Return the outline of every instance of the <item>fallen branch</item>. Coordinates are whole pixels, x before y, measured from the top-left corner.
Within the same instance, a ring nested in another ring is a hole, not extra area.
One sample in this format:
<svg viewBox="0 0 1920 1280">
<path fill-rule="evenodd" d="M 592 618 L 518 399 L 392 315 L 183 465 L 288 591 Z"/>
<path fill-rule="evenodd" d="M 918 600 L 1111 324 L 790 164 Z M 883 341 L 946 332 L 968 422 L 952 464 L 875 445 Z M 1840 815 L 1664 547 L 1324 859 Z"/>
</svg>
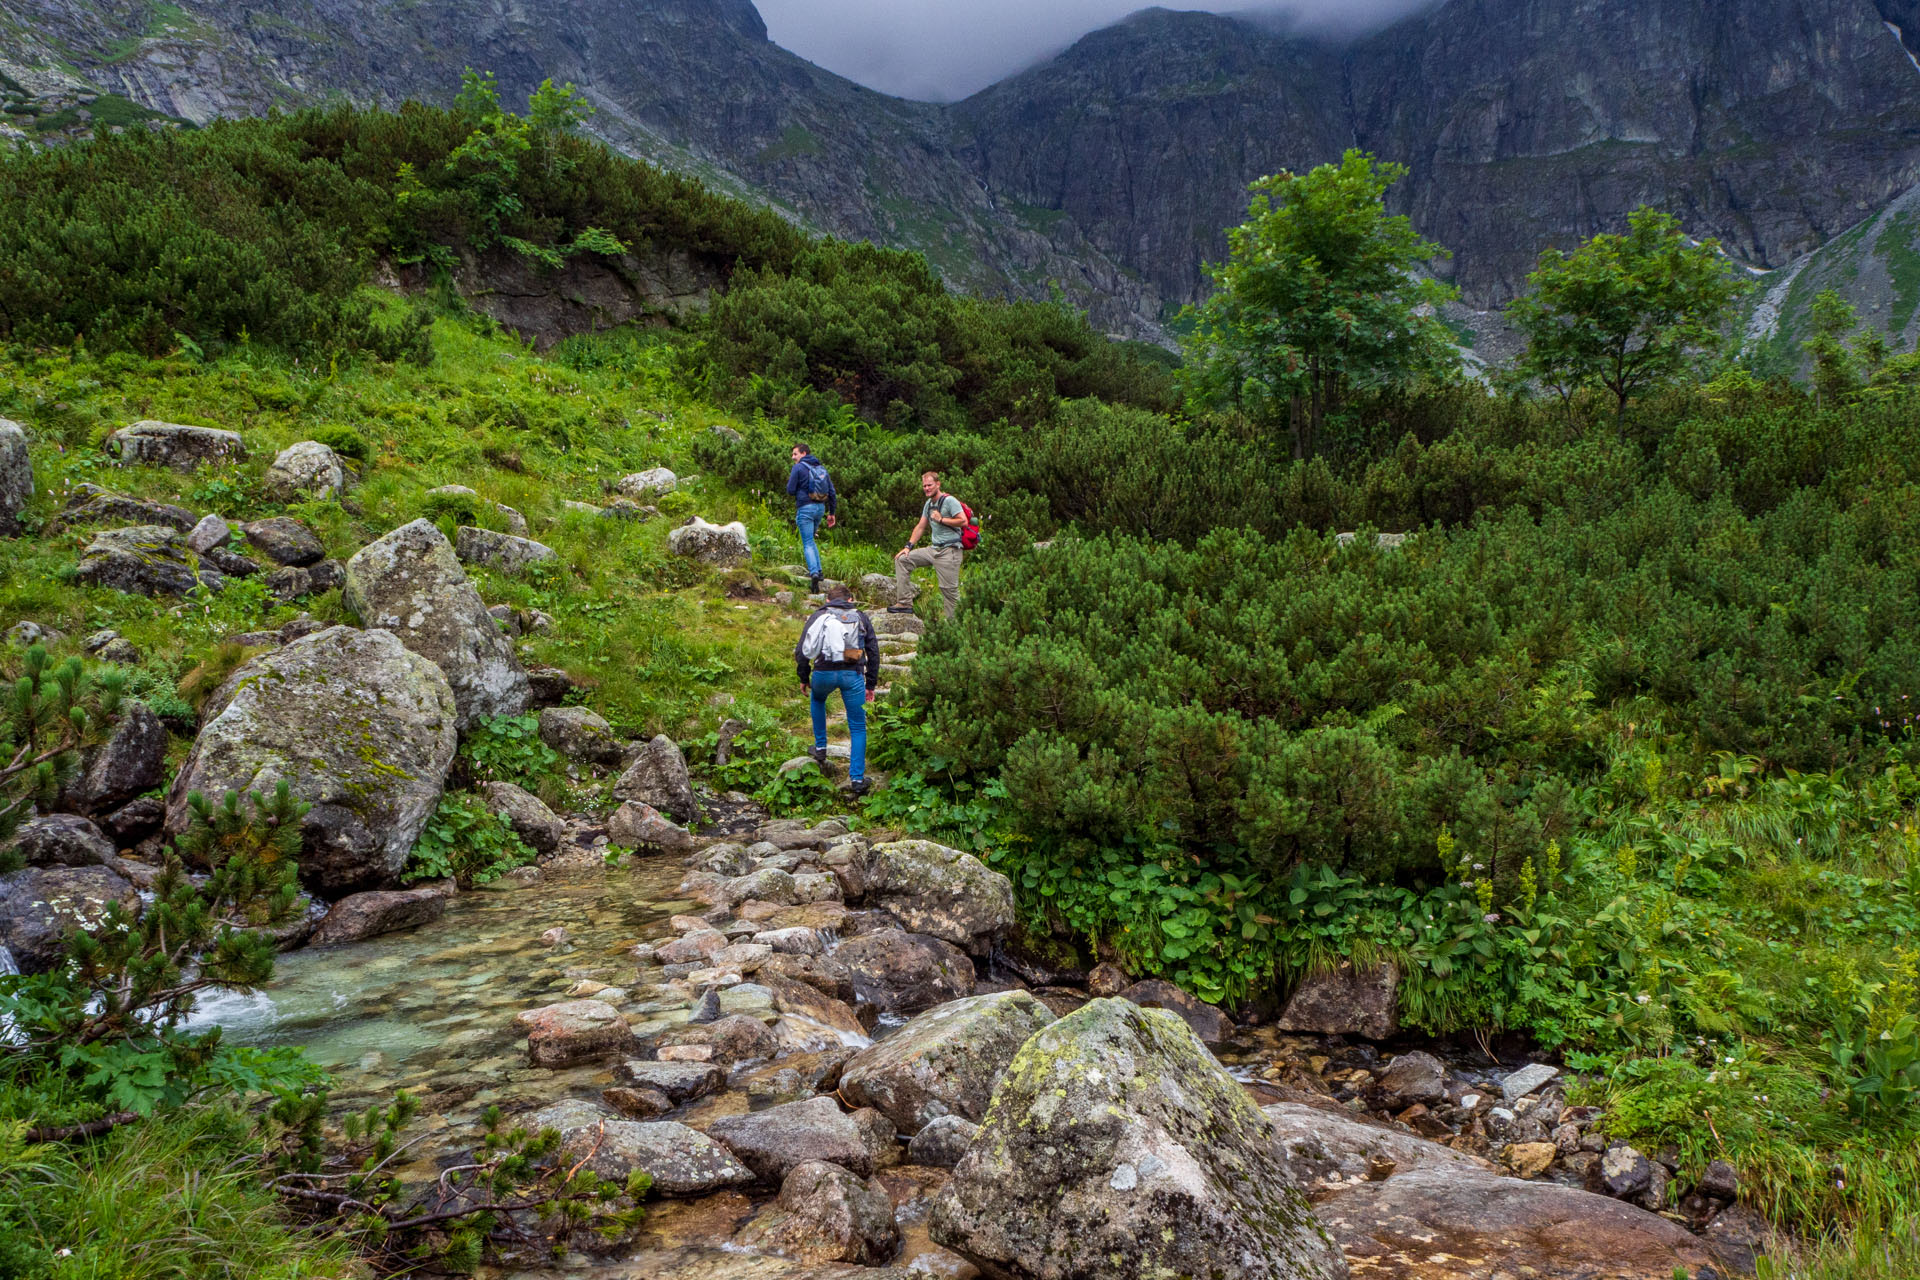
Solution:
<svg viewBox="0 0 1920 1280">
<path fill-rule="evenodd" d="M 81 1124 L 66 1126 L 46 1126 L 28 1129 L 24 1139 L 30 1143 L 64 1142 L 79 1139 L 89 1139 L 100 1136 L 119 1126 L 142 1119 L 138 1112 L 123 1111 Z"/>
</svg>

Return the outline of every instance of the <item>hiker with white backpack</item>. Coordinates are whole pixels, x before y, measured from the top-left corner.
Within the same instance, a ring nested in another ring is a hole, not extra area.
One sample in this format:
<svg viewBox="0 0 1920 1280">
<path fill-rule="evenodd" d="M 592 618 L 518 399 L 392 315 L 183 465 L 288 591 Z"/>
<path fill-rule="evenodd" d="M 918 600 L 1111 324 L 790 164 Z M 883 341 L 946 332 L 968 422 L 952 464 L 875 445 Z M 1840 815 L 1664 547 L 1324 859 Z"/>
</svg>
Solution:
<svg viewBox="0 0 1920 1280">
<path fill-rule="evenodd" d="M 837 494 L 829 471 L 813 453 L 805 442 L 794 444 L 791 453 L 792 467 L 785 491 L 796 501 L 796 523 L 801 536 L 804 562 L 810 578 L 810 591 L 819 592 L 823 571 L 816 540 L 816 531 L 822 524 L 831 529 L 837 522 Z"/>
<path fill-rule="evenodd" d="M 888 612 L 912 613 L 917 590 L 910 581 L 912 568 L 932 566 L 942 598 L 945 616 L 951 620 L 959 604 L 959 580 L 964 551 L 978 544 L 980 527 L 972 512 L 962 501 L 942 490 L 940 473 L 930 470 L 922 475 L 923 511 L 903 548 L 895 554 L 895 601 Z M 915 543 L 930 530 L 930 546 L 917 550 Z"/>
<path fill-rule="evenodd" d="M 809 618 L 794 651 L 798 677 L 809 692 L 814 745 L 810 753 L 823 770 L 827 757 L 826 700 L 838 689 L 845 707 L 851 740 L 850 778 L 853 796 L 865 796 L 866 703 L 872 700 L 879 675 L 879 645 L 870 619 L 852 603 L 847 587 L 840 583 L 829 586 L 826 603 Z"/>
</svg>

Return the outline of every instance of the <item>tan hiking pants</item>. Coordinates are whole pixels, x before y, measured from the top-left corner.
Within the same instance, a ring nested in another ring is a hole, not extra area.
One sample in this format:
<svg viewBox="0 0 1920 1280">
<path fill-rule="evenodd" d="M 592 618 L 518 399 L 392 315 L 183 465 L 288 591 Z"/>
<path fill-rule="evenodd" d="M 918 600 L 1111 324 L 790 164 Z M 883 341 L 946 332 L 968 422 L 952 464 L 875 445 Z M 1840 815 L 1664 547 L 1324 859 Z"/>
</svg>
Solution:
<svg viewBox="0 0 1920 1280">
<path fill-rule="evenodd" d="M 896 604 L 910 605 L 918 594 L 910 579 L 911 569 L 930 566 L 935 570 L 936 580 L 943 599 L 945 616 L 951 619 L 958 605 L 960 572 L 964 553 L 958 545 L 928 546 L 915 549 L 896 559 L 895 596 Z"/>
</svg>

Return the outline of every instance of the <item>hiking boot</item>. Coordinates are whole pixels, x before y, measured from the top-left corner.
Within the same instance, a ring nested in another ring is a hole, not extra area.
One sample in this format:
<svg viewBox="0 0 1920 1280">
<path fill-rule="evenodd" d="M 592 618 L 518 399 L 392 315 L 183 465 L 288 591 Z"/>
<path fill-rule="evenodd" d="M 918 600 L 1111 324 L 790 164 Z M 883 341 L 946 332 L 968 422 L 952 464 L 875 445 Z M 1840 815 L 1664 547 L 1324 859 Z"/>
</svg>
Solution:
<svg viewBox="0 0 1920 1280">
<path fill-rule="evenodd" d="M 912 614 L 915 612 L 914 607 L 910 604 L 896 604 L 888 606 L 886 612 L 894 614 Z"/>
<path fill-rule="evenodd" d="M 810 583 L 810 593 L 818 593 L 821 588 L 821 574 L 812 574 L 809 579 Z"/>
<path fill-rule="evenodd" d="M 808 754 L 823 771 L 827 765 L 828 755 L 827 749 L 822 747 L 814 747 L 809 749 Z"/>
<path fill-rule="evenodd" d="M 853 780 L 850 784 L 850 793 L 856 799 L 865 797 L 871 789 L 871 785 L 865 778 Z"/>
</svg>

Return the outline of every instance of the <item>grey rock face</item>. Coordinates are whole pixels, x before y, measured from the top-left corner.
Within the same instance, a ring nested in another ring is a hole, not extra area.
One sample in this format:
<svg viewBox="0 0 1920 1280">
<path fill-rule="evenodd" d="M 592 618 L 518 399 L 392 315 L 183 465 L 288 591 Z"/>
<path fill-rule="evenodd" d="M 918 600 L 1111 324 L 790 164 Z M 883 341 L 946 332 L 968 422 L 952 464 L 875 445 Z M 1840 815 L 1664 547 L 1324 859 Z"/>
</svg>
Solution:
<svg viewBox="0 0 1920 1280">
<path fill-rule="evenodd" d="M 1416 1136 L 1398 1128 L 1300 1103 L 1278 1103 L 1261 1108 L 1272 1125 L 1277 1149 L 1294 1183 L 1308 1189 L 1344 1185 L 1360 1179 L 1396 1176 L 1419 1169 L 1494 1171 L 1492 1165 L 1480 1158 Z"/>
<path fill-rule="evenodd" d="M 513 783 L 491 782 L 481 786 L 489 809 L 505 818 L 514 831 L 531 847 L 541 853 L 550 853 L 559 847 L 566 834 L 566 824 L 546 805 L 535 796 Z"/>
<path fill-rule="evenodd" d="M 1094 1001 L 1042 1030 L 1016 1055 L 994 1097 L 991 1112 L 932 1210 L 931 1237 L 991 1274 L 1023 1276 L 1172 1275 L 1328 1280 L 1348 1274 L 1342 1254 L 1326 1236 L 1277 1153 L 1267 1119 L 1178 1017 L 1107 998 Z"/>
<path fill-rule="evenodd" d="M 19 519 L 34 494 L 33 474 L 24 430 L 19 423 L 0 417 L 0 536 L 13 536 L 20 531 Z"/>
<path fill-rule="evenodd" d="M 1504 1099 L 1510 1104 L 1533 1093 L 1558 1076 L 1558 1069 L 1547 1064 L 1531 1063 L 1505 1077 L 1501 1082 L 1501 1088 Z"/>
<path fill-rule="evenodd" d="M 75 814 L 54 814 L 27 820 L 20 825 L 11 843 L 29 867 L 80 867 L 110 865 L 115 853 L 115 846 L 92 822 Z"/>
<path fill-rule="evenodd" d="M 355 942 L 431 922 L 444 914 L 450 895 L 445 887 L 422 887 L 403 891 L 371 891 L 349 895 L 335 903 L 315 929 L 309 945 L 328 946 Z"/>
<path fill-rule="evenodd" d="M 337 498 L 344 493 L 346 485 L 346 468 L 332 447 L 316 441 L 303 441 L 291 445 L 276 456 L 265 477 L 264 488 L 269 496 L 281 502 L 291 502 L 303 499 Z"/>
<path fill-rule="evenodd" d="M 719 568 L 743 567 L 750 562 L 751 555 L 746 528 L 742 522 L 735 521 L 723 526 L 712 524 L 696 516 L 692 522 L 675 529 L 669 534 L 668 547 L 672 554 L 688 557 L 708 566 Z"/>
<path fill-rule="evenodd" d="M 325 546 L 314 533 L 297 519 L 281 516 L 249 522 L 242 525 L 241 530 L 249 542 L 275 563 L 284 566 L 307 567 L 325 558 Z"/>
<path fill-rule="evenodd" d="M 874 905 L 891 912 L 908 930 L 937 937 L 981 956 L 987 953 L 993 940 L 1014 925 L 1014 907 L 1011 881 L 969 854 L 925 840 L 906 840 L 872 846 L 865 862 L 865 891 Z"/>
<path fill-rule="evenodd" d="M 1362 968 L 1344 962 L 1335 970 L 1309 975 L 1291 994 L 1276 1024 L 1281 1030 L 1329 1035 L 1349 1035 L 1377 1041 L 1391 1037 L 1398 1030 L 1397 1011 L 1398 969 L 1391 962 Z"/>
<path fill-rule="evenodd" d="M 209 513 L 201 518 L 188 532 L 186 541 L 189 548 L 197 554 L 203 555 L 217 547 L 225 548 L 232 535 L 232 529 L 228 521 L 216 513 Z"/>
<path fill-rule="evenodd" d="M 457 531 L 455 546 L 457 556 L 463 563 L 483 565 L 505 574 L 519 577 L 531 564 L 557 561 L 557 554 L 552 548 L 531 539 L 470 526 L 461 526 Z"/>
<path fill-rule="evenodd" d="M 516 715 L 525 710 L 529 701 L 528 680 L 508 638 L 501 633 L 442 533 L 424 518 L 403 526 L 357 552 L 347 563 L 344 599 L 366 626 L 390 630 L 409 649 L 439 666 L 453 690 L 461 729 L 478 716 Z"/>
<path fill-rule="evenodd" d="M 645 803 L 681 823 L 693 822 L 699 816 L 688 768 L 679 746 L 666 735 L 657 735 L 642 747 L 636 758 L 617 782 L 612 792 L 616 800 Z"/>
<path fill-rule="evenodd" d="M 846 966 L 859 999 L 883 1012 L 912 1013 L 973 994 L 976 979 L 972 963 L 961 950 L 939 939 L 895 929 L 883 929 L 853 937 L 838 948 L 832 957 Z"/>
<path fill-rule="evenodd" d="M 79 582 L 147 596 L 179 596 L 191 591 L 198 581 L 180 533 L 170 527 L 148 525 L 101 531 L 84 550 L 74 575 Z"/>
<path fill-rule="evenodd" d="M 952 1168 L 958 1164 L 979 1132 L 980 1125 L 956 1115 L 945 1115 L 930 1121 L 913 1136 L 908 1148 L 908 1160 L 912 1164 L 935 1168 Z"/>
<path fill-rule="evenodd" d="M 894 1134 L 891 1124 L 874 1112 L 847 1114 L 832 1098 L 825 1096 L 779 1105 L 760 1112 L 717 1118 L 709 1127 L 709 1133 L 729 1148 L 762 1181 L 779 1184 L 794 1167 L 813 1160 L 836 1164 L 865 1178 L 894 1160 Z"/>
<path fill-rule="evenodd" d="M 877 1044 L 857 1054 L 843 1069 L 839 1092 L 851 1104 L 872 1107 L 886 1115 L 902 1133 L 913 1134 L 939 1117 L 953 1115 L 977 1122 L 984 1117 L 993 1092 L 1016 1053 L 1035 1034 L 1056 1019 L 1049 1009 L 1025 991 L 1008 991 L 970 997 L 941 1005 L 921 1014 Z"/>
<path fill-rule="evenodd" d="M 109 739 L 86 757 L 80 775 L 66 787 L 65 802 L 81 813 L 95 815 L 114 809 L 166 781 L 167 730 L 157 716 L 142 702 L 131 701 L 124 704 L 123 712 Z"/>
<path fill-rule="evenodd" d="M 188 823 L 187 794 L 194 790 L 216 799 L 229 790 L 270 792 L 284 778 L 295 796 L 313 805 L 304 823 L 300 875 L 313 889 L 331 894 L 376 886 L 398 875 L 419 832 L 436 807 L 457 745 L 453 692 L 435 664 L 405 649 L 390 633 L 334 626 L 243 663 L 207 704 L 203 728 L 169 795 L 168 829 L 178 834 Z"/>
<path fill-rule="evenodd" d="M 1385 1106 L 1397 1108 L 1419 1103 L 1435 1103 L 1445 1098 L 1445 1067 L 1440 1061 L 1424 1051 L 1416 1050 L 1395 1057 L 1378 1082 Z"/>
<path fill-rule="evenodd" d="M 837 1165 L 816 1161 L 799 1164 L 785 1176 L 777 1202 L 763 1211 L 735 1237 L 735 1246 L 757 1253 L 769 1253 L 810 1262 L 842 1261 L 872 1266 L 889 1261 L 899 1248 L 901 1239 L 892 1202 L 885 1191 Z"/>
<path fill-rule="evenodd" d="M 143 420 L 114 432 L 106 443 L 107 451 L 117 455 L 123 464 L 167 467 L 178 471 L 191 472 L 209 464 L 220 464 L 245 459 L 246 453 L 241 437 L 232 431 Z"/>
<path fill-rule="evenodd" d="M 28 868 L 0 876 L 0 946 L 10 951 L 20 971 L 29 975 L 48 971 L 60 960 L 65 939 L 76 930 L 94 931 L 112 905 L 131 907 L 136 900 L 135 888 L 127 879 L 105 866 Z"/>
</svg>

